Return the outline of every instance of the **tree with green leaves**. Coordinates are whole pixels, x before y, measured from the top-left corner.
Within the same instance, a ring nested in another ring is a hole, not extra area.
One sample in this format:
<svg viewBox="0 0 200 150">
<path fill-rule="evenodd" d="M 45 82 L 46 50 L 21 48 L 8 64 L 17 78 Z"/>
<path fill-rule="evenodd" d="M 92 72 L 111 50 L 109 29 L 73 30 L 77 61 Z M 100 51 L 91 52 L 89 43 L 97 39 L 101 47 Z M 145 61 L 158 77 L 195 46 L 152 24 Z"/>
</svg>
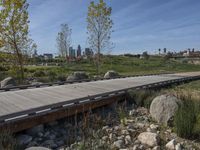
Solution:
<svg viewBox="0 0 200 150">
<path fill-rule="evenodd" d="M 102 51 L 107 50 L 109 51 L 110 50 L 111 42 L 110 42 L 112 30 L 113 22 L 111 18 L 111 16 L 112 8 L 107 6 L 104 0 L 99 0 L 99 3 L 95 4 L 94 1 L 91 2 L 88 8 L 87 23 L 88 23 L 87 28 L 88 32 L 88 42 L 91 48 L 95 53 L 95 61 L 97 73 L 98 76 L 99 74 L 100 67 L 101 55 Z"/>
<path fill-rule="evenodd" d="M 57 44 L 58 50 L 60 57 L 64 59 L 69 53 L 69 48 L 71 45 L 71 37 L 72 29 L 69 29 L 71 28 L 67 25 L 69 24 L 61 24 L 61 30 L 58 34 L 57 37 L 56 41 L 57 39 Z"/>
<path fill-rule="evenodd" d="M 16 70 L 16 67 L 18 72 L 19 70 L 21 82 L 24 78 L 24 56 L 25 54 L 29 54 L 28 50 L 30 50 L 32 40 L 29 39 L 29 31 L 28 8 L 28 3 L 24 0 L 0 0 L 0 36 L 4 45 L 4 51 L 5 51 L 12 54 L 13 58 L 12 57 L 13 67 L 14 65 Z"/>
</svg>

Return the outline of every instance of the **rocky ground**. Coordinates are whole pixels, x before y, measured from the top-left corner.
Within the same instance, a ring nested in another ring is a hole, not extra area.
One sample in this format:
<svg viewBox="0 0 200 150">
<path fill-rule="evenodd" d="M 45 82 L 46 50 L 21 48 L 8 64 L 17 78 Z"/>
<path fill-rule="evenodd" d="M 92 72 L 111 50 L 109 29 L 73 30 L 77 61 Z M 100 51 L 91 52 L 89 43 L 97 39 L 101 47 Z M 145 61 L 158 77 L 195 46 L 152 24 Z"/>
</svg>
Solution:
<svg viewBox="0 0 200 150">
<path fill-rule="evenodd" d="M 164 127 L 160 125 L 155 123 L 152 119 L 151 116 L 146 108 L 136 108 L 138 109 L 133 109 L 129 111 L 129 115 L 125 119 L 123 123 L 112 126 L 112 127 L 108 126 L 104 126 L 101 130 L 100 132 L 104 133 L 104 135 L 100 140 L 101 144 L 97 145 L 92 149 L 101 149 L 102 144 L 103 145 L 109 145 L 109 149 L 132 150 L 162 150 L 166 149 L 173 150 L 194 150 L 198 149 L 198 147 L 197 143 L 179 138 L 169 127 Z M 71 146 L 66 149 L 71 150 L 78 148 L 76 146 L 81 144 L 81 142 L 77 143 L 75 143 L 71 145 Z"/>
<path fill-rule="evenodd" d="M 99 150 L 97 149 L 130 150 L 162 150 L 166 149 L 173 150 L 197 150 L 199 145 L 195 142 L 179 138 L 169 127 L 165 127 L 156 123 L 152 118 L 150 114 L 148 109 L 141 107 L 136 109 L 132 108 L 127 110 L 128 114 L 118 118 L 119 120 L 110 124 L 102 126 L 100 129 L 94 131 L 95 133 L 90 137 L 83 142 L 83 137 L 78 136 L 82 134 L 77 133 L 77 136 L 73 138 L 76 139 L 75 143 L 66 148 L 67 150 L 82 149 L 86 144 L 85 149 L 94 149 Z M 19 134 L 17 138 L 21 143 L 26 145 L 26 147 L 41 146 L 53 149 L 58 149 L 63 146 L 73 141 L 68 138 L 73 134 L 77 132 L 70 130 L 74 127 L 74 123 L 66 123 L 69 121 L 62 121 L 64 120 L 50 123 L 46 125 L 41 125 L 32 129 L 28 130 L 24 133 Z M 94 136 L 97 132 L 98 136 Z M 60 150 L 64 150 L 64 148 L 60 148 Z"/>
</svg>

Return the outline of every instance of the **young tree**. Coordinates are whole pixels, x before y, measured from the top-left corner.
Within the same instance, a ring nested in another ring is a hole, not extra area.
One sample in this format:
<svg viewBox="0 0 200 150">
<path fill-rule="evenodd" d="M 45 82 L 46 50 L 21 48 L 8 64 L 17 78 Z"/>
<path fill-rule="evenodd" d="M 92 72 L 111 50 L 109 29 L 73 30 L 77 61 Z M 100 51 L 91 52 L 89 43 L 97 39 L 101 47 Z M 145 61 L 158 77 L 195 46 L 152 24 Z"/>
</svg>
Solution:
<svg viewBox="0 0 200 150">
<path fill-rule="evenodd" d="M 1 7 L 0 14 L 0 36 L 3 41 L 2 42 L 6 45 L 4 49 L 6 51 L 12 54 L 14 60 L 13 63 L 18 66 L 17 69 L 20 72 L 21 82 L 24 78 L 24 54 L 27 54 L 30 47 L 32 41 L 29 39 L 28 34 L 29 28 L 28 23 L 29 25 L 28 14 L 28 10 L 27 12 L 28 7 L 28 3 L 24 0 L 0 0 L 0 9 Z"/>
<path fill-rule="evenodd" d="M 69 28 L 68 24 L 61 24 L 61 30 L 58 34 L 57 37 L 56 41 L 57 39 L 57 45 L 59 54 L 62 58 L 66 58 L 66 57 L 69 53 L 69 48 L 71 45 L 71 37 L 72 29 Z"/>
<path fill-rule="evenodd" d="M 107 7 L 106 2 L 105 4 L 104 0 L 99 0 L 99 3 L 95 4 L 94 1 L 91 2 L 89 7 L 88 8 L 88 13 L 87 20 L 88 26 L 87 24 L 88 36 L 88 41 L 91 48 L 95 53 L 95 59 L 97 71 L 97 75 L 99 75 L 100 64 L 100 60 L 101 54 L 103 50 L 109 50 L 109 47 L 111 43 L 110 41 L 112 30 L 113 22 L 111 18 L 111 11 L 112 11 L 111 7 Z"/>
</svg>

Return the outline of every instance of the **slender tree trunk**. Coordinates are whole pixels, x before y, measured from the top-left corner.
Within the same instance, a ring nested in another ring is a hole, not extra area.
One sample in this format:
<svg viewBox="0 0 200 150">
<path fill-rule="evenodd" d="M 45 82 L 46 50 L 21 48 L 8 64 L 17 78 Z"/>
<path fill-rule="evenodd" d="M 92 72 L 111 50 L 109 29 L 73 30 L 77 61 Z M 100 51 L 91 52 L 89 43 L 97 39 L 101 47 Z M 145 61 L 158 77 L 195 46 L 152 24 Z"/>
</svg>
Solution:
<svg viewBox="0 0 200 150">
<path fill-rule="evenodd" d="M 98 35 L 98 41 L 97 54 L 97 74 L 99 77 L 100 73 L 100 35 Z"/>
<path fill-rule="evenodd" d="M 22 54 L 20 54 L 19 50 L 15 42 L 14 46 L 15 44 L 15 49 L 17 57 L 17 62 L 18 60 L 20 74 L 20 83 L 23 83 L 24 77 L 24 69 L 23 62 L 23 58 Z"/>
</svg>

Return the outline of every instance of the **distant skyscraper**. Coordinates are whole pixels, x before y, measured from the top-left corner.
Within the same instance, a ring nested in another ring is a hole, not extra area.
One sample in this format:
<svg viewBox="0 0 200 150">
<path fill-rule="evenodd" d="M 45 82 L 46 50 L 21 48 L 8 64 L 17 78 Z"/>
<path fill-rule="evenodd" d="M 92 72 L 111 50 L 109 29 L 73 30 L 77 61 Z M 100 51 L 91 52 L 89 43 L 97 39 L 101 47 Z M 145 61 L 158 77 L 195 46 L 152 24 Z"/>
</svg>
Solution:
<svg viewBox="0 0 200 150">
<path fill-rule="evenodd" d="M 78 45 L 77 53 L 77 57 L 81 57 L 81 47 L 82 46 Z"/>
</svg>

